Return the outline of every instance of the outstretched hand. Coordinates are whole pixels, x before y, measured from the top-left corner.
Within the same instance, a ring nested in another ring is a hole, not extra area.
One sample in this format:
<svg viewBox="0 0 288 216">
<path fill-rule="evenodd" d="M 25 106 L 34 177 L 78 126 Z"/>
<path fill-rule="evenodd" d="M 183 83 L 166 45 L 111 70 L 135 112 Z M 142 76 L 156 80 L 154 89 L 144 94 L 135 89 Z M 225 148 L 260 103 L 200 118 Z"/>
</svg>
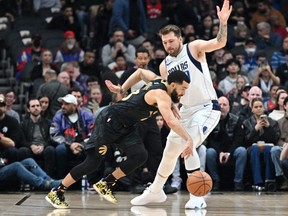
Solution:
<svg viewBox="0 0 288 216">
<path fill-rule="evenodd" d="M 119 93 L 120 91 L 120 87 L 116 85 L 115 85 L 109 80 L 105 80 L 105 83 L 107 87 L 110 91 L 110 92 L 115 93 Z"/>
<path fill-rule="evenodd" d="M 218 6 L 216 6 L 217 11 L 217 15 L 219 19 L 220 23 L 225 24 L 227 24 L 228 19 L 232 11 L 232 6 L 230 5 L 230 1 L 228 0 L 224 0 L 224 3 L 223 3 L 221 11 L 220 12 L 220 7 Z"/>
</svg>

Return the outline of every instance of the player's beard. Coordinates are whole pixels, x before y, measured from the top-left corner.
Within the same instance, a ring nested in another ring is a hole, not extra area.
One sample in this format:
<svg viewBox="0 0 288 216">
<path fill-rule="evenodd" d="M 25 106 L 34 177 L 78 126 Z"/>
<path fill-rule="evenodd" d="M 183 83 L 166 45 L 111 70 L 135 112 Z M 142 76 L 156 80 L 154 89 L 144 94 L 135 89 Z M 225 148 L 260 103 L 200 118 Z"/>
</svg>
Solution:
<svg viewBox="0 0 288 216">
<path fill-rule="evenodd" d="M 169 52 L 168 52 L 171 56 L 175 57 L 180 53 L 181 49 L 182 45 L 181 47 L 181 42 L 179 42 L 179 46 L 175 49 L 173 50 L 175 51 Z"/>
<path fill-rule="evenodd" d="M 177 94 L 176 89 L 174 89 L 171 93 L 171 99 L 173 103 L 179 103 L 180 99 L 179 98 L 178 92 Z"/>
</svg>

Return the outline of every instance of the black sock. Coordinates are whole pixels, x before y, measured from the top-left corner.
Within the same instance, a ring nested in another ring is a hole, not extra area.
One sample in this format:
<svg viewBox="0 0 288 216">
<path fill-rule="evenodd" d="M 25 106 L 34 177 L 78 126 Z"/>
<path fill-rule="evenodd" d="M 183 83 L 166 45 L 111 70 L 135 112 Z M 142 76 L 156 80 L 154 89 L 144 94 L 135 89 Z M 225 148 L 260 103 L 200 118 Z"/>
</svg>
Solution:
<svg viewBox="0 0 288 216">
<path fill-rule="evenodd" d="M 114 186 L 117 180 L 112 174 L 110 174 L 104 178 L 103 181 L 106 181 L 108 186 Z"/>
<path fill-rule="evenodd" d="M 60 192 L 60 193 L 64 193 L 68 188 L 61 183 L 57 188 L 57 193 Z"/>
</svg>

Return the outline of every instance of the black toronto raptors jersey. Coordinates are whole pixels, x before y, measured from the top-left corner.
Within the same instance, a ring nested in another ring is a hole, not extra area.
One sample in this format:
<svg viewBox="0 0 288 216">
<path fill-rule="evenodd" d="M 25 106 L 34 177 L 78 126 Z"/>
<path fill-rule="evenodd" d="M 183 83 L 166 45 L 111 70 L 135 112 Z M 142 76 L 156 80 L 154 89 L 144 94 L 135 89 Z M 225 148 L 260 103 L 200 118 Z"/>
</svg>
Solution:
<svg viewBox="0 0 288 216">
<path fill-rule="evenodd" d="M 123 99 L 117 103 L 111 106 L 111 112 L 125 124 L 125 125 L 130 126 L 135 124 L 141 121 L 143 121 L 150 117 L 158 111 L 157 105 L 151 105 L 147 104 L 144 98 L 145 94 L 151 90 L 156 89 L 161 89 L 167 92 L 167 82 L 163 80 L 159 79 L 151 81 L 145 86 L 133 92 Z"/>
</svg>

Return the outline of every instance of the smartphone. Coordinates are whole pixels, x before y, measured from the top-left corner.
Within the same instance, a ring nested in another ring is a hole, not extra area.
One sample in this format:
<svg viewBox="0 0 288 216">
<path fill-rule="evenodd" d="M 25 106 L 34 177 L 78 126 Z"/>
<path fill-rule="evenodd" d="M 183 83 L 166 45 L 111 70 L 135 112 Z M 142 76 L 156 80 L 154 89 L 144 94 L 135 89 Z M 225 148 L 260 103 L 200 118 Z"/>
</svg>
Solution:
<svg viewBox="0 0 288 216">
<path fill-rule="evenodd" d="M 266 122 L 267 118 L 267 115 L 264 114 L 260 116 L 260 118 L 261 120 L 265 120 Z"/>
</svg>

